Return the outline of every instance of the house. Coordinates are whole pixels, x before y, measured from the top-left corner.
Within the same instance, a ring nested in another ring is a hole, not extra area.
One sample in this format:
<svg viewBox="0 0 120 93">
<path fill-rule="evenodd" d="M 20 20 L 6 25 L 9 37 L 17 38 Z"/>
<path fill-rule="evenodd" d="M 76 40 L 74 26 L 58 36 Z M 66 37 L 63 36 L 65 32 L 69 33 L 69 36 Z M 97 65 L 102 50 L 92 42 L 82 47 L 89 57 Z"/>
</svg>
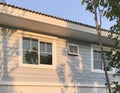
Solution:
<svg viewBox="0 0 120 93">
<path fill-rule="evenodd" d="M 11 5 L 0 3 L 0 89 L 1 93 L 106 93 L 106 89 L 105 82 L 106 82 L 100 57 L 101 55 L 98 45 L 97 35 L 95 27 L 88 25 L 64 19 L 49 15 L 18 7 Z M 110 40 L 107 37 L 108 33 L 105 29 L 102 32 L 102 37 L 103 43 L 105 47 L 104 48 L 106 51 L 112 45 Z M 113 80 L 112 75 L 114 71 L 108 64 L 107 66 L 110 78 L 110 80 Z"/>
</svg>

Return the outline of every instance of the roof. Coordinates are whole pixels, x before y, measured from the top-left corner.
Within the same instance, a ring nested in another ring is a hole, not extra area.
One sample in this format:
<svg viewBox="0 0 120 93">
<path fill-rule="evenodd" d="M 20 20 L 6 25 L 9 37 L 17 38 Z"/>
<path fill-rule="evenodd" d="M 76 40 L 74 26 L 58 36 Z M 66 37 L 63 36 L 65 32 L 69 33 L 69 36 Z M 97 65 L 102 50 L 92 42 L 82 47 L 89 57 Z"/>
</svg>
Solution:
<svg viewBox="0 0 120 93">
<path fill-rule="evenodd" d="M 30 12 L 37 14 L 42 15 L 49 17 L 51 17 L 59 20 L 66 21 L 72 23 L 81 25 L 93 28 L 94 28 L 96 27 L 86 24 L 85 24 L 78 22 L 67 19 L 62 18 L 55 16 L 43 13 L 31 10 L 24 8 L 12 5 L 4 3 L 1 2 L 0 4 L 3 5 L 10 7 L 16 8 L 22 10 Z M 105 30 L 107 29 L 103 29 L 101 30 Z"/>
<path fill-rule="evenodd" d="M 59 37 L 63 37 L 73 39 L 84 41 L 90 42 L 93 43 L 98 43 L 98 39 L 96 29 L 94 26 L 92 26 L 85 24 L 73 21 L 67 19 L 61 18 L 54 16 L 38 12 L 30 10 L 23 8 L 8 4 L 2 3 L 0 3 L 0 25 L 6 25 L 4 26 L 14 27 L 21 30 L 26 31 L 26 30 L 29 31 L 40 33 L 51 35 Z M 111 42 L 107 37 L 108 33 L 107 30 L 102 29 L 102 33 L 103 41 L 104 44 L 109 45 L 111 44 Z"/>
</svg>

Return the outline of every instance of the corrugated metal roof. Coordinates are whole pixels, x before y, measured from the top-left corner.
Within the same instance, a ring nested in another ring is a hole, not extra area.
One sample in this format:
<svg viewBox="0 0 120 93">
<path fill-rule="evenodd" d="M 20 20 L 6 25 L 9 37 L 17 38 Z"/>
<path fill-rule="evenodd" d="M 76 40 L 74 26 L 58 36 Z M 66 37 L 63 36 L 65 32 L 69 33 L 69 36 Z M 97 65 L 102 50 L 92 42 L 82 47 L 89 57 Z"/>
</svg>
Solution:
<svg viewBox="0 0 120 93">
<path fill-rule="evenodd" d="M 42 15 L 49 17 L 54 18 L 58 20 L 60 20 L 72 23 L 81 25 L 93 28 L 94 28 L 96 27 L 86 24 L 85 24 L 78 22 L 67 19 L 62 18 L 55 16 L 43 13 L 35 11 L 28 9 L 16 6 L 13 5 L 0 2 L 0 5 L 4 5 L 10 7 L 16 8 L 22 10 L 30 12 L 37 14 Z M 103 29 L 101 30 L 106 30 L 104 29 Z"/>
</svg>

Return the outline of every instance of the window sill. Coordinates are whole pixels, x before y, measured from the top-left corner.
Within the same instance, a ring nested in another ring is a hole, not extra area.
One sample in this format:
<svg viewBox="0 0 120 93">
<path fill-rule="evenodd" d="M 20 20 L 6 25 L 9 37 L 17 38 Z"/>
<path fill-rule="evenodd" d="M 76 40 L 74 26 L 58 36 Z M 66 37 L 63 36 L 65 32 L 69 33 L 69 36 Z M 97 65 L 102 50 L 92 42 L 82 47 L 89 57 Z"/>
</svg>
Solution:
<svg viewBox="0 0 120 93">
<path fill-rule="evenodd" d="M 102 70 L 93 69 L 92 71 L 91 69 L 91 72 L 96 73 L 106 73 Z M 114 71 L 107 71 L 109 75 L 110 74 L 114 74 Z"/>
<path fill-rule="evenodd" d="M 29 64 L 19 64 L 19 68 L 20 67 L 33 68 L 38 68 L 51 69 L 56 69 L 56 66 L 54 65 L 41 65 L 43 64 L 39 65 Z"/>
</svg>

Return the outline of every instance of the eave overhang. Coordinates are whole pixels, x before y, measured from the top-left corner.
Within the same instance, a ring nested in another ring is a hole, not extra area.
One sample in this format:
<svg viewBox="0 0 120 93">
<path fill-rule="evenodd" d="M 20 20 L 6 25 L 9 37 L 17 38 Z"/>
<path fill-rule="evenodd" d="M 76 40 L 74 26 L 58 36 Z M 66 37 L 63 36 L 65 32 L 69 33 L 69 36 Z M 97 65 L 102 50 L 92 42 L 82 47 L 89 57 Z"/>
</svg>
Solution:
<svg viewBox="0 0 120 93">
<path fill-rule="evenodd" d="M 64 37 L 74 39 L 81 40 L 89 42 L 98 43 L 97 34 L 95 27 L 89 26 L 86 25 L 73 22 L 72 22 L 58 18 L 53 17 L 51 16 L 45 15 L 31 11 L 19 8 L 16 8 L 16 7 L 4 4 L 0 4 L 0 25 L 4 25 L 14 27 L 21 29 L 29 30 L 32 31 L 40 33 L 50 34 L 56 36 Z M 103 30 L 102 33 L 102 39 L 104 44 L 107 45 L 111 45 L 111 40 L 110 40 L 107 38 L 108 32 Z"/>
</svg>

